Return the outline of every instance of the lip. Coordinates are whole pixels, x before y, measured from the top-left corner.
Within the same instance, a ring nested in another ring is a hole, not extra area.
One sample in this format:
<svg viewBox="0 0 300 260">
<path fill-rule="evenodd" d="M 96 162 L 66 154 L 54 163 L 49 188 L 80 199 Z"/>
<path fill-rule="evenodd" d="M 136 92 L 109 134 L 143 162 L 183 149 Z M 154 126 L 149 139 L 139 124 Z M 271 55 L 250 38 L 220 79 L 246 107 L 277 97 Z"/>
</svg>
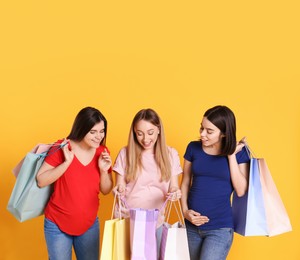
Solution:
<svg viewBox="0 0 300 260">
<path fill-rule="evenodd" d="M 144 148 L 148 148 L 151 147 L 152 143 L 153 142 L 148 142 L 150 143 L 142 143 L 142 144 Z"/>
</svg>

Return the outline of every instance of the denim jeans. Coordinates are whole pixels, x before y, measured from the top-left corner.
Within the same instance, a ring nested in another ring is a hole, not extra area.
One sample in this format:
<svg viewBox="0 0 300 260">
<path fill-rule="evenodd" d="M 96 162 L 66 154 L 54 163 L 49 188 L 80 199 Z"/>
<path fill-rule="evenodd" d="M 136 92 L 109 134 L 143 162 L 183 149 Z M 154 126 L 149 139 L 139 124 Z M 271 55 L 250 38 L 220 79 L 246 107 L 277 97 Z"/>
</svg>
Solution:
<svg viewBox="0 0 300 260">
<path fill-rule="evenodd" d="M 231 247 L 233 240 L 233 228 L 222 228 L 214 230 L 202 230 L 197 227 L 186 221 L 187 234 L 189 247 L 190 257 L 191 260 L 225 260 Z"/>
<path fill-rule="evenodd" d="M 76 256 L 77 260 L 99 260 L 99 221 L 97 217 L 94 223 L 84 234 L 77 236 L 69 235 L 61 231 L 56 224 L 49 220 L 45 218 L 44 225 L 44 230 L 47 246 L 49 258 L 51 260 L 72 260 L 72 248 L 73 246 Z"/>
</svg>

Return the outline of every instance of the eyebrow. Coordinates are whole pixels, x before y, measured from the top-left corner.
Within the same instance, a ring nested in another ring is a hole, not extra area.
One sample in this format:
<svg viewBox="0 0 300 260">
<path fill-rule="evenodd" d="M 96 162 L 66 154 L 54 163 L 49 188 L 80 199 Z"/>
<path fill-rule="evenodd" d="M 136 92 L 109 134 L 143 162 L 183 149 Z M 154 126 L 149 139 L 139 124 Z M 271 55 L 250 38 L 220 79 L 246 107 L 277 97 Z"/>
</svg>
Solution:
<svg viewBox="0 0 300 260">
<path fill-rule="evenodd" d="M 98 131 L 96 129 L 92 129 L 89 131 Z M 102 129 L 100 129 L 100 131 L 104 131 L 106 129 L 104 128 Z"/>
<path fill-rule="evenodd" d="M 148 129 L 150 130 L 146 130 L 146 132 L 153 131 L 155 130 L 153 129 Z M 136 132 L 142 132 L 143 134 L 143 131 L 142 130 L 138 130 L 137 128 Z"/>
<path fill-rule="evenodd" d="M 214 131 L 214 129 L 202 127 L 204 126 L 201 124 L 201 128 L 204 128 L 211 131 Z"/>
</svg>

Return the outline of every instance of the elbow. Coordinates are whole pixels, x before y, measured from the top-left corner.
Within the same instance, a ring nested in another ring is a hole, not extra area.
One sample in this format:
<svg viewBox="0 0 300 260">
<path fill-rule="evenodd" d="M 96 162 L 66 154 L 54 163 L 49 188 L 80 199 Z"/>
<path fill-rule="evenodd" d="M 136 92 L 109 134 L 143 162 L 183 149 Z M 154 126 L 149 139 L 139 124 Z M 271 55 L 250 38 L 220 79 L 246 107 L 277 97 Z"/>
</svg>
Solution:
<svg viewBox="0 0 300 260">
<path fill-rule="evenodd" d="M 102 189 L 101 192 L 103 195 L 106 195 L 110 193 L 112 189 Z"/>
<path fill-rule="evenodd" d="M 37 186 L 40 188 L 42 188 L 46 186 L 46 185 L 41 182 L 42 181 L 37 181 Z"/>
<path fill-rule="evenodd" d="M 240 190 L 235 190 L 235 192 L 238 197 L 242 197 L 247 193 L 247 189 L 238 189 Z"/>
<path fill-rule="evenodd" d="M 44 181 L 37 177 L 36 179 L 36 183 L 39 188 L 42 188 L 48 185 L 44 182 Z"/>
<path fill-rule="evenodd" d="M 106 186 L 102 185 L 104 186 L 101 186 L 101 192 L 103 195 L 107 195 L 108 194 L 112 191 L 113 185 L 112 181 L 111 184 Z"/>
</svg>

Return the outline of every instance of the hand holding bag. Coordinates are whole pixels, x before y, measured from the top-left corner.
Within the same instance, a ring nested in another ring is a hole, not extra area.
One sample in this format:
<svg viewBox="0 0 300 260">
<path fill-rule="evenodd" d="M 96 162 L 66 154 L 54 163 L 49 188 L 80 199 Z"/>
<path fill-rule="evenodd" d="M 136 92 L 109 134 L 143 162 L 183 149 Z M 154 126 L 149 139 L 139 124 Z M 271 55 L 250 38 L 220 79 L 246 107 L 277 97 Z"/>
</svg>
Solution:
<svg viewBox="0 0 300 260">
<path fill-rule="evenodd" d="M 270 173 L 265 161 L 263 158 L 255 158 L 253 153 L 247 145 L 246 147 L 251 158 L 250 165 L 248 191 L 243 197 L 238 197 L 234 191 L 233 196 L 232 206 L 234 222 L 234 231 L 244 236 L 275 236 L 292 230 L 291 224 L 285 208 Z"/>
<path fill-rule="evenodd" d="M 8 204 L 7 209 L 21 222 L 42 215 L 45 207 L 49 199 L 52 192 L 52 187 L 51 185 L 41 188 L 38 187 L 36 179 L 36 175 L 49 151 L 52 146 L 56 146 L 52 153 L 57 151 L 65 145 L 63 144 L 57 144 L 45 145 L 41 144 L 37 146 L 22 159 L 20 163 L 15 167 L 13 171 L 17 178 L 11 195 Z M 44 151 L 40 153 L 40 147 Z"/>
</svg>

